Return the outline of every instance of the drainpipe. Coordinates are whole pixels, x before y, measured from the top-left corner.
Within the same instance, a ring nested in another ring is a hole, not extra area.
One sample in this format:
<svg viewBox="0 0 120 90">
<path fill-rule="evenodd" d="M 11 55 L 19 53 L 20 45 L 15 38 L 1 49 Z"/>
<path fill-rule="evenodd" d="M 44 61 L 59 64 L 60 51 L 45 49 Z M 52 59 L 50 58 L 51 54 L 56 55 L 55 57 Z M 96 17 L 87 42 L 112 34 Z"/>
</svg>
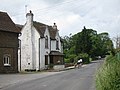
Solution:
<svg viewBox="0 0 120 90">
<path fill-rule="evenodd" d="M 39 71 L 40 69 L 40 37 L 39 39 Z"/>
<path fill-rule="evenodd" d="M 50 52 L 51 50 L 51 38 L 50 40 Z"/>
<path fill-rule="evenodd" d="M 20 72 L 21 70 L 21 39 L 20 41 Z"/>
<path fill-rule="evenodd" d="M 51 62 L 51 56 L 49 55 L 49 64 L 52 64 L 50 63 Z M 50 38 L 50 52 L 51 52 L 51 38 Z M 50 54 L 50 53 L 49 53 Z"/>
<path fill-rule="evenodd" d="M 20 55 L 20 72 L 21 70 L 21 40 L 19 38 L 19 43 Z M 23 34 L 21 32 L 18 37 L 19 37 Z"/>
</svg>

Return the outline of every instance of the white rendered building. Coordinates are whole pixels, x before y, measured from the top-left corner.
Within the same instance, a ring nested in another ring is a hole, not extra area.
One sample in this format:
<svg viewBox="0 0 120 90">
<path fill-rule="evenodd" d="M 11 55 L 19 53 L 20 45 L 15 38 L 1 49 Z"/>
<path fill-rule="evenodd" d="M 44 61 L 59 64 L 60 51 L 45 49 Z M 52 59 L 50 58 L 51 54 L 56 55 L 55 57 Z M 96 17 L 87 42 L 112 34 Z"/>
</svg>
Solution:
<svg viewBox="0 0 120 90">
<path fill-rule="evenodd" d="M 32 12 L 30 10 L 30 12 L 26 14 L 26 21 L 25 25 L 21 28 L 21 36 L 19 37 L 20 41 L 20 46 L 18 54 L 18 59 L 19 57 L 18 63 L 19 71 L 30 70 L 39 70 L 46 69 L 49 64 L 53 64 L 56 65 L 58 64 L 63 65 L 64 61 L 63 60 L 63 47 L 60 36 L 59 37 L 59 32 L 55 23 L 54 24 L 53 26 L 49 26 L 38 22 L 33 21 L 33 16 L 34 16 Z M 18 27 L 20 27 L 19 25 Z"/>
</svg>

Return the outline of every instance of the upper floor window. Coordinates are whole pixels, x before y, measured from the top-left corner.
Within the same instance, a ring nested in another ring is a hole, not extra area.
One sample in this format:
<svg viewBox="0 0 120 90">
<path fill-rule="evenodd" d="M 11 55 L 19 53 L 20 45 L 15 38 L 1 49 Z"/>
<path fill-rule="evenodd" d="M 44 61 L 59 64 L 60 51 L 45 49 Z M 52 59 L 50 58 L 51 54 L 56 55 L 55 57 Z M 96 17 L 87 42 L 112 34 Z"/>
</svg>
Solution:
<svg viewBox="0 0 120 90">
<path fill-rule="evenodd" d="M 3 57 L 3 62 L 4 66 L 10 66 L 10 55 L 9 54 L 5 54 Z"/>
<path fill-rule="evenodd" d="M 18 49 L 22 48 L 21 47 L 21 40 L 19 39 Z"/>
<path fill-rule="evenodd" d="M 45 48 L 48 48 L 48 36 L 46 36 L 45 39 Z"/>
<path fill-rule="evenodd" d="M 59 50 L 59 42 L 60 41 L 56 40 L 56 49 Z"/>
</svg>

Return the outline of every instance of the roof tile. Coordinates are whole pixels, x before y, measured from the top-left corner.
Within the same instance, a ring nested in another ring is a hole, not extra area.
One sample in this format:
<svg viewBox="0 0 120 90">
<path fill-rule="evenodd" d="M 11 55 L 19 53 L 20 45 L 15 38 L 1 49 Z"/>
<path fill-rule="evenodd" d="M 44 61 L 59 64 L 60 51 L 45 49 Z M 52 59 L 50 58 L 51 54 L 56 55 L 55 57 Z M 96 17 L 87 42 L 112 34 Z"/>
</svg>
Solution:
<svg viewBox="0 0 120 90">
<path fill-rule="evenodd" d="M 19 27 L 18 29 L 16 26 L 9 16 L 6 12 L 0 12 L 0 30 L 2 31 L 6 31 L 11 32 L 20 33 Z"/>
<path fill-rule="evenodd" d="M 37 22 L 34 21 L 33 24 L 35 28 L 36 28 L 39 33 L 41 37 L 44 37 L 44 35 L 46 27 L 47 26 L 50 34 L 50 38 L 54 40 L 56 35 L 57 30 L 56 30 L 52 28 L 54 27 L 50 26 Z"/>
</svg>

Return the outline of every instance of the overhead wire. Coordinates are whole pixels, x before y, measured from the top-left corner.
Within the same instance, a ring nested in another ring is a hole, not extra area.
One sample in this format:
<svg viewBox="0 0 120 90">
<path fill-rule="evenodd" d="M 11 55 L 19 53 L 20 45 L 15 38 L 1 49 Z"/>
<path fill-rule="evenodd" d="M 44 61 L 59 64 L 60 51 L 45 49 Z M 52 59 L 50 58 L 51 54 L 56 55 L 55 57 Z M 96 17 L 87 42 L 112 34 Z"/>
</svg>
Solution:
<svg viewBox="0 0 120 90">
<path fill-rule="evenodd" d="M 45 21 L 49 21 L 51 17 L 56 17 L 61 16 L 64 12 L 65 11 L 61 11 L 65 9 L 65 7 L 65 6 L 69 6 L 70 7 L 66 7 L 66 8 L 73 9 L 74 7 L 74 11 L 77 11 L 79 8 L 80 7 L 84 5 L 84 3 L 82 4 L 81 2 L 80 6 L 78 3 L 75 3 L 81 1 L 79 0 L 74 1 L 76 0 L 69 0 L 59 3 L 55 4 L 54 3 L 52 7 L 51 5 L 49 6 L 44 8 L 38 9 L 33 9 L 32 12 L 34 12 L 36 16 L 36 17 L 40 18 L 44 18 Z M 12 15 L 10 16 L 15 17 L 21 17 L 27 13 L 23 12 L 20 12 L 20 14 Z M 49 13 L 50 17 L 46 17 L 46 15 L 48 15 Z M 59 11 L 61 12 L 56 14 L 57 11 Z M 72 3 L 74 4 L 71 4 Z"/>
<path fill-rule="evenodd" d="M 38 13 L 41 12 L 39 11 L 46 12 L 49 10 L 55 10 L 59 8 L 60 8 L 60 6 L 64 5 L 62 4 L 67 4 L 75 2 L 74 0 L 68 0 L 70 1 L 66 1 L 61 3 L 54 4 L 53 6 L 49 6 L 45 8 L 37 9 L 36 9 L 32 11 L 37 13 L 38 11 Z M 12 15 L 12 16 L 16 17 L 14 16 L 19 16 L 24 14 L 26 12 L 21 12 L 20 14 Z M 72 7 L 71 5 L 70 7 Z"/>
</svg>

